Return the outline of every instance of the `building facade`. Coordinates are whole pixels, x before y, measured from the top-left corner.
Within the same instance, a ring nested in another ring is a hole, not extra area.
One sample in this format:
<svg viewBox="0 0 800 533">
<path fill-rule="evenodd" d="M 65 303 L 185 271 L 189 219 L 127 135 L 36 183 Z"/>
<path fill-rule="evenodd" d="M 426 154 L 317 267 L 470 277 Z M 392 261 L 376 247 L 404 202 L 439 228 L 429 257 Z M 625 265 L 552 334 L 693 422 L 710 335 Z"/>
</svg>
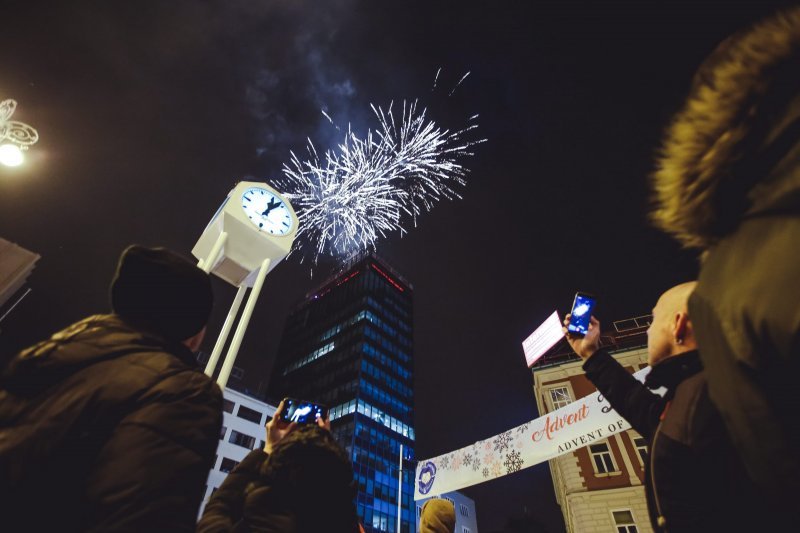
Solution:
<svg viewBox="0 0 800 533">
<path fill-rule="evenodd" d="M 25 296 L 31 290 L 24 287 L 40 256 L 4 239 L 0 238 L 0 323 Z"/>
<path fill-rule="evenodd" d="M 397 532 L 398 497 L 398 476 L 402 475 L 400 495 L 402 499 L 400 532 L 411 533 L 415 526 L 413 491 L 414 468 L 413 387 L 412 286 L 382 260 L 370 254 L 357 258 L 306 298 L 287 318 L 269 388 L 269 395 L 274 398 L 291 397 L 318 402 L 329 406 L 333 435 L 351 456 L 358 488 L 357 505 L 358 514 L 367 532 Z M 404 469 L 400 472 L 400 450 L 402 444 Z"/>
<path fill-rule="evenodd" d="M 455 509 L 456 523 L 454 533 L 478 533 L 476 509 L 474 500 L 457 491 L 455 491 L 439 496 L 434 497 L 444 499 L 452 503 Z M 428 499 L 416 501 L 416 530 L 419 530 L 419 525 L 422 509 L 425 503 Z"/>
<path fill-rule="evenodd" d="M 223 392 L 224 402 L 223 423 L 220 434 L 220 439 L 214 463 L 207 480 L 203 501 L 200 508 L 201 516 L 210 497 L 222 483 L 229 472 L 248 454 L 254 449 L 263 449 L 266 437 L 265 426 L 275 413 L 276 407 L 260 401 L 242 393 L 226 388 Z"/>
<path fill-rule="evenodd" d="M 255 387 L 250 386 L 245 379 L 245 370 L 239 366 L 233 365 L 226 388 L 235 390 L 245 395 L 261 401 L 266 400 L 266 381 L 259 381 Z M 196 356 L 196 358 L 201 367 L 205 368 L 210 358 L 210 353 L 199 351 Z M 218 364 L 213 373 L 213 379 L 217 378 L 222 366 L 222 361 L 218 361 Z"/>
<path fill-rule="evenodd" d="M 549 461 L 557 500 L 561 507 L 568 532 L 585 533 L 602 532 L 635 533 L 652 532 L 647 509 L 644 485 L 644 467 L 647 461 L 647 449 L 644 439 L 631 429 Z M 539 412 L 543 415 L 596 391 L 592 383 L 586 378 L 582 369 L 583 361 L 569 351 L 561 344 L 532 367 L 536 400 Z M 635 372 L 647 366 L 647 355 L 645 330 L 649 323 L 646 317 L 638 317 L 637 322 L 621 321 L 616 324 L 618 337 L 604 337 L 603 344 L 628 371 Z"/>
</svg>

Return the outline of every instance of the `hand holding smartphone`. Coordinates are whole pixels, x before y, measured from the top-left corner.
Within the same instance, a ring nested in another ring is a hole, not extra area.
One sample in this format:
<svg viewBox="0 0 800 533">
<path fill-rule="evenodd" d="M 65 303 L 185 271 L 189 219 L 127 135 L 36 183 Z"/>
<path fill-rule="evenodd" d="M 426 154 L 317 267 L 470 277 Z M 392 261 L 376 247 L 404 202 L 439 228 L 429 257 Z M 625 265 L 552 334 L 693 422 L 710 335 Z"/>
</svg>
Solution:
<svg viewBox="0 0 800 533">
<path fill-rule="evenodd" d="M 316 424 L 330 431 L 330 422 L 327 418 L 328 410 L 326 406 L 292 398 L 285 398 L 280 403 L 274 417 L 266 425 L 266 437 L 264 449 L 266 453 L 271 454 L 274 446 L 295 429 L 298 424 Z"/>
</svg>

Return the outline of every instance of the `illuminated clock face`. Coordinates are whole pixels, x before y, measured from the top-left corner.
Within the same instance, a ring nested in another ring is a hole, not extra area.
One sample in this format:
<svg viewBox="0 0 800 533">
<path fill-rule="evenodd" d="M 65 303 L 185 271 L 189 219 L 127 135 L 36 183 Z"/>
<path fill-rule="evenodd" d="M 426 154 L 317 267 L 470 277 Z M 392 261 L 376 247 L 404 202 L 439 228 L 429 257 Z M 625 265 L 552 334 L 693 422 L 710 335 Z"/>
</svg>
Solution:
<svg viewBox="0 0 800 533">
<path fill-rule="evenodd" d="M 246 214 L 253 224 L 262 231 L 278 236 L 285 235 L 293 228 L 293 217 L 284 201 L 268 190 L 256 187 L 251 187 L 245 191 L 242 197 L 242 206 Z"/>
</svg>

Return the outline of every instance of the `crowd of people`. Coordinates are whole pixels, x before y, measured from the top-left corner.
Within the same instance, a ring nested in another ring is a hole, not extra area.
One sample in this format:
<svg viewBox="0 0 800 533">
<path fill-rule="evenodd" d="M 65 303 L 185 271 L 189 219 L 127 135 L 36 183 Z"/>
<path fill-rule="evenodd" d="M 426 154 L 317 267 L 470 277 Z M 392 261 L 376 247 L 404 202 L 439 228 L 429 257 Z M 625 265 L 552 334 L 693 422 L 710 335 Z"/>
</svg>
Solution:
<svg viewBox="0 0 800 533">
<path fill-rule="evenodd" d="M 317 417 L 314 425 L 283 421 L 281 415 L 286 406 L 282 401 L 266 427 L 265 448 L 253 450 L 228 476 L 209 501 L 199 522 L 197 516 L 207 476 L 213 463 L 222 422 L 222 395 L 218 386 L 199 369 L 194 354 L 202 342 L 213 301 L 209 275 L 181 256 L 166 249 L 131 246 L 122 253 L 110 289 L 113 314 L 88 317 L 17 355 L 0 376 L 0 503 L 3 531 L 87 531 L 310 532 L 363 533 L 356 513 L 353 468 L 346 451 L 333 440 L 328 419 Z M 422 514 L 421 531 L 452 533 L 456 518 L 453 504 L 439 499 Z"/>
<path fill-rule="evenodd" d="M 794 286 L 800 272 L 800 177 L 800 7 L 781 12 L 725 40 L 699 68 L 686 103 L 668 127 L 653 179 L 655 224 L 702 255 L 699 279 L 667 290 L 655 304 L 647 341 L 651 371 L 641 384 L 599 345 L 600 324 L 593 316 L 586 336 L 567 335 L 589 378 L 614 407 L 649 443 L 645 493 L 655 531 L 705 531 L 784 530 L 800 513 L 793 500 L 800 491 L 800 419 L 793 381 L 800 369 L 800 311 Z M 329 421 L 318 417 L 314 425 L 282 422 L 283 403 L 266 428 L 265 448 L 252 451 L 230 474 L 209 501 L 198 524 L 197 515 L 206 478 L 214 460 L 222 422 L 222 391 L 200 370 L 193 354 L 202 343 L 213 302 L 209 276 L 188 260 L 168 250 L 131 246 L 122 253 L 110 290 L 112 314 L 89 316 L 16 355 L 0 375 L 0 528 L 5 531 L 363 532 L 356 513 L 353 469 L 346 452 L 332 439 Z M 453 532 L 456 515 L 451 502 L 435 498 L 425 504 L 419 525 L 422 532 Z"/>
</svg>

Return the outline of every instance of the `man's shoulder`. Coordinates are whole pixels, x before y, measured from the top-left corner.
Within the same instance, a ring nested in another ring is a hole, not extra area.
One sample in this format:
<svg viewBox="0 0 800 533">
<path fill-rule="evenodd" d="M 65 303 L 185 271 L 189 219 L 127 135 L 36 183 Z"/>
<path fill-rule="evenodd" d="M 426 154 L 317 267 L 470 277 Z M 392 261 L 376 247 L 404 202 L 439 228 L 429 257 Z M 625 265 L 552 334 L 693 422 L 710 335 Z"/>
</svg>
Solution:
<svg viewBox="0 0 800 533">
<path fill-rule="evenodd" d="M 705 372 L 701 371 L 686 378 L 676 387 L 663 422 L 663 430 L 674 439 L 685 444 L 691 444 L 696 433 L 708 428 L 721 420 L 718 412 L 710 400 L 708 395 L 707 380 Z"/>
<path fill-rule="evenodd" d="M 203 375 L 193 354 L 183 344 L 166 340 L 147 331 L 142 330 L 126 322 L 116 315 L 96 315 L 87 318 L 54 335 L 52 339 L 60 339 L 64 334 L 68 334 L 66 340 L 73 343 L 73 349 L 86 352 L 86 356 L 96 358 L 98 362 L 114 362 L 143 368 L 155 373 L 172 373 L 183 370 L 190 371 Z"/>
<path fill-rule="evenodd" d="M 103 365 L 97 365 L 96 370 L 109 375 L 110 382 L 116 382 L 120 387 L 137 390 L 137 403 L 142 404 L 150 402 L 178 401 L 205 405 L 222 410 L 222 392 L 218 385 L 197 366 L 188 364 L 184 359 L 165 349 L 160 350 L 154 349 L 130 354 L 109 362 L 106 370 Z M 127 380 L 132 383 L 127 384 L 121 383 Z"/>
<path fill-rule="evenodd" d="M 180 362 L 176 364 L 170 360 L 168 369 L 157 373 L 157 379 L 152 388 L 157 391 L 170 390 L 181 391 L 184 396 L 195 396 L 199 394 L 206 395 L 221 406 L 222 402 L 222 393 L 220 388 L 215 381 L 205 374 L 198 368 L 188 367 Z"/>
<path fill-rule="evenodd" d="M 223 396 L 215 383 L 203 373 L 190 351 L 183 344 L 169 342 L 136 328 L 114 315 L 94 315 L 77 322 L 53 335 L 48 339 L 18 354 L 4 374 L 5 385 L 30 398 L 48 389 L 54 393 L 68 389 L 70 395 L 82 394 L 93 397 L 95 403 L 110 406 L 122 403 L 129 404 L 134 397 L 139 403 L 167 393 L 171 398 L 182 397 L 188 400 L 221 405 Z"/>
<path fill-rule="evenodd" d="M 705 371 L 700 371 L 683 379 L 675 388 L 671 400 L 671 409 L 678 411 L 686 411 L 686 417 L 694 414 L 698 406 L 703 406 L 708 398 L 707 379 Z"/>
<path fill-rule="evenodd" d="M 114 315 L 96 315 L 79 322 L 62 331 L 73 333 L 61 344 L 54 357 L 64 357 L 64 352 L 72 352 L 66 356 L 82 360 L 82 369 L 75 369 L 76 374 L 95 375 L 91 380 L 100 384 L 110 397 L 119 397 L 131 394 L 145 395 L 150 389 L 180 391 L 185 395 L 203 393 L 222 402 L 220 390 L 212 380 L 202 372 L 193 355 L 186 347 L 178 343 L 171 343 L 127 324 Z"/>
<path fill-rule="evenodd" d="M 707 431 L 719 432 L 725 435 L 724 424 L 721 414 L 710 398 L 706 371 L 702 371 L 681 382 L 680 390 L 683 401 L 687 403 L 686 414 L 691 432 L 695 433 Z"/>
</svg>

